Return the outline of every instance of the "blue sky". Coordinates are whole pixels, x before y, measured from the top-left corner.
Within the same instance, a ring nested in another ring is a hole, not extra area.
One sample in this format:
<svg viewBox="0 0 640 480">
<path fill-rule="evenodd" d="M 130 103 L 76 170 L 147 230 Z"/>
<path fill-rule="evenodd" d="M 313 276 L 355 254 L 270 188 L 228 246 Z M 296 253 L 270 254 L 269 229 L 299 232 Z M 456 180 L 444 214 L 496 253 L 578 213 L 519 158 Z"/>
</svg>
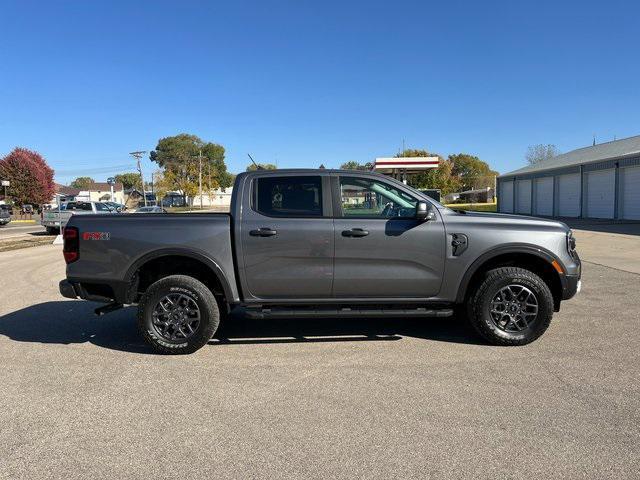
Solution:
<svg viewBox="0 0 640 480">
<path fill-rule="evenodd" d="M 153 149 L 159 138 L 186 131 L 226 146 L 229 170 L 242 172 L 248 163 L 247 152 L 261 162 L 276 162 L 281 167 L 336 167 L 348 160 L 368 161 L 396 153 L 404 140 L 409 148 L 424 148 L 443 154 L 465 152 L 477 155 L 502 173 L 520 167 L 528 144 L 555 143 L 563 152 L 590 144 L 594 133 L 600 142 L 640 134 L 640 37 L 637 26 L 640 10 L 637 2 L 522 2 L 334 1 L 133 2 L 0 1 L 0 156 L 18 145 L 40 151 L 56 171 L 56 180 L 64 182 L 86 173 L 100 181 L 115 172 L 133 170 L 128 151 Z M 147 174 L 154 167 L 146 160 Z"/>
</svg>

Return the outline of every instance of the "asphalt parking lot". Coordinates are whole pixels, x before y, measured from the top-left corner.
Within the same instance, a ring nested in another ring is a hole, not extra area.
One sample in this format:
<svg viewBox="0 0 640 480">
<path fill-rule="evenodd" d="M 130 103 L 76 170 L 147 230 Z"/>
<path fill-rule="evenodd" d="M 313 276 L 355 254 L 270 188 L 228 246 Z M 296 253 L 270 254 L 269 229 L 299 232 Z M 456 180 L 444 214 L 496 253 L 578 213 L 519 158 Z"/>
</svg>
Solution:
<svg viewBox="0 0 640 480">
<path fill-rule="evenodd" d="M 56 288 L 65 271 L 59 246 L 43 246 L 0 254 L 0 478 L 436 478 L 639 478 L 640 468 L 640 276 L 633 271 L 639 260 L 640 236 L 626 235 L 624 240 L 631 250 L 619 253 L 613 266 L 602 252 L 621 238 L 609 233 L 578 232 L 579 246 L 586 252 L 582 294 L 563 305 L 546 334 L 532 345 L 516 348 L 489 347 L 472 335 L 456 319 L 255 321 L 239 320 L 226 326 L 212 343 L 192 356 L 168 357 L 153 355 L 136 334 L 133 307 L 96 319 L 88 302 L 63 300 Z"/>
</svg>

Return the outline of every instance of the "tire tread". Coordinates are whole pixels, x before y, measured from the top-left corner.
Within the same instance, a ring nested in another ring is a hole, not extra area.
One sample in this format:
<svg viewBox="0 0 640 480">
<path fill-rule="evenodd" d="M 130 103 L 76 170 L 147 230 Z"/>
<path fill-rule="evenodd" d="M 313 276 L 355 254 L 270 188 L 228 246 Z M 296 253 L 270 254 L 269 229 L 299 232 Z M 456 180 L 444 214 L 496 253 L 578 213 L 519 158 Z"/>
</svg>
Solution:
<svg viewBox="0 0 640 480">
<path fill-rule="evenodd" d="M 220 317 L 219 309 L 215 297 L 208 287 L 198 280 L 190 276 L 184 275 L 171 275 L 160 279 L 151 285 L 142 296 L 138 305 L 137 321 L 139 330 L 144 339 L 159 353 L 172 355 L 193 353 L 207 344 L 218 328 Z M 169 347 L 158 342 L 154 335 L 146 326 L 146 319 L 147 309 L 154 307 L 148 303 L 159 290 L 177 285 L 186 289 L 192 290 L 199 295 L 205 305 L 207 321 L 201 334 L 187 339 L 187 346 Z"/>
<path fill-rule="evenodd" d="M 553 315 L 553 298 L 548 286 L 538 275 L 526 269 L 518 267 L 500 267 L 487 271 L 480 284 L 469 298 L 467 311 L 469 323 L 480 336 L 492 344 L 500 346 L 514 346 L 523 345 L 533 342 L 543 334 L 549 326 Z M 537 324 L 527 337 L 521 338 L 508 337 L 497 335 L 493 329 L 489 327 L 483 319 L 482 307 L 484 298 L 496 284 L 506 277 L 517 278 L 525 280 L 534 285 L 548 309 L 543 313 L 539 297 L 539 316 L 536 320 Z"/>
</svg>

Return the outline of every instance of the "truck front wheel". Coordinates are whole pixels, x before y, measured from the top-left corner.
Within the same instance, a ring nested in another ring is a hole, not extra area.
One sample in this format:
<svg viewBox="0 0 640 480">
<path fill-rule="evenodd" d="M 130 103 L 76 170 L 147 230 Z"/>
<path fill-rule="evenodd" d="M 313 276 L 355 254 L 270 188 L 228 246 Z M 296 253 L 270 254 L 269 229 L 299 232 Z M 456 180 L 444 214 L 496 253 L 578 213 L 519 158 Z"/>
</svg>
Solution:
<svg viewBox="0 0 640 480">
<path fill-rule="evenodd" d="M 467 314 L 469 321 L 476 332 L 490 343 L 496 345 L 523 345 L 532 342 L 542 335 L 549 326 L 553 313 L 553 297 L 546 283 L 536 274 L 523 268 L 511 267 L 503 267 L 488 271 L 470 297 L 467 306 Z"/>
<path fill-rule="evenodd" d="M 216 299 L 210 290 L 201 282 L 192 277 L 181 275 L 171 275 L 157 281 L 150 286 L 141 298 L 138 308 L 138 327 L 143 337 L 157 352 L 165 354 L 185 354 L 192 353 L 207 344 L 218 328 L 220 315 Z"/>
</svg>

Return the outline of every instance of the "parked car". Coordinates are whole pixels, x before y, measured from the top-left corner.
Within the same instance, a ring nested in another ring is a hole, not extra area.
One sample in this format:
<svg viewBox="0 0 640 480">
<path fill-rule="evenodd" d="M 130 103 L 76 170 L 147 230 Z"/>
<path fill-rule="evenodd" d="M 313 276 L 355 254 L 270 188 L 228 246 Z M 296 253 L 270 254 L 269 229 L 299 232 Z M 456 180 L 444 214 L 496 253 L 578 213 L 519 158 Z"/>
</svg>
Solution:
<svg viewBox="0 0 640 480">
<path fill-rule="evenodd" d="M 133 213 L 167 213 L 167 211 L 163 208 L 159 206 L 148 206 L 144 207 L 141 207 L 135 210 Z"/>
<path fill-rule="evenodd" d="M 33 214 L 34 210 L 33 205 L 29 204 L 26 204 L 22 205 L 22 213 L 25 214 Z"/>
<path fill-rule="evenodd" d="M 123 212 L 127 210 L 127 207 L 123 204 L 119 204 L 121 203 L 106 201 L 108 202 L 101 202 L 108 206 L 113 210 L 117 212 Z"/>
<path fill-rule="evenodd" d="M 185 207 L 186 203 L 182 195 L 174 194 L 167 194 L 162 199 L 161 203 L 163 207 Z"/>
<path fill-rule="evenodd" d="M 60 206 L 60 211 L 56 208 L 48 210 L 44 210 L 41 214 L 41 224 L 45 226 L 47 234 L 54 234 L 58 233 L 60 228 L 64 228 L 69 220 L 72 216 L 92 214 L 103 214 L 116 213 L 116 210 L 103 202 L 95 202 L 73 201 Z"/>
<path fill-rule="evenodd" d="M 9 204 L 1 204 L 0 207 L 0 209 L 3 209 L 9 212 L 10 216 L 14 214 L 13 205 Z"/>
<path fill-rule="evenodd" d="M 205 345 L 231 310 L 238 309 L 253 318 L 364 317 L 451 317 L 455 311 L 464 312 L 472 327 L 489 342 L 498 345 L 524 345 L 543 335 L 560 304 L 580 291 L 581 265 L 570 228 L 558 221 L 512 215 L 454 211 L 400 182 L 372 172 L 321 170 L 283 170 L 244 172 L 236 177 L 230 213 L 148 215 L 141 219 L 133 215 L 72 215 L 64 234 L 64 257 L 67 263 L 66 278 L 59 285 L 62 296 L 109 303 L 95 312 L 101 314 L 128 304 L 138 304 L 138 325 L 144 339 L 161 353 L 190 353 Z"/>
<path fill-rule="evenodd" d="M 0 205 L 0 226 L 3 226 L 8 224 L 11 220 L 11 215 L 8 206 L 4 205 Z"/>
</svg>

